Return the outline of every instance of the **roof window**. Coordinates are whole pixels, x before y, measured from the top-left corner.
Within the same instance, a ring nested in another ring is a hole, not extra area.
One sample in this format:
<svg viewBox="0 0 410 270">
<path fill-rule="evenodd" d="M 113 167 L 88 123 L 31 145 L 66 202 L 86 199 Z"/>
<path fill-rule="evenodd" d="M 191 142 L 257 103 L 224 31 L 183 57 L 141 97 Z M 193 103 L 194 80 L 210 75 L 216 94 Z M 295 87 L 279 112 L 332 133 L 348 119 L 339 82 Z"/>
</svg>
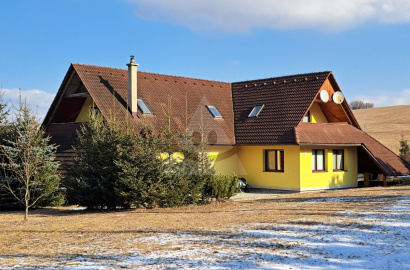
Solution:
<svg viewBox="0 0 410 270">
<path fill-rule="evenodd" d="M 214 105 L 205 105 L 215 119 L 216 118 L 222 119 L 222 116 L 221 115 Z"/>
<path fill-rule="evenodd" d="M 264 104 L 257 104 L 259 105 L 255 105 L 255 106 L 252 110 L 248 116 L 250 118 L 258 117 L 259 113 L 260 113 L 264 106 Z"/>
<path fill-rule="evenodd" d="M 152 112 L 147 105 L 143 99 L 138 99 L 137 102 L 138 107 L 142 112 L 144 114 L 152 114 Z"/>
</svg>

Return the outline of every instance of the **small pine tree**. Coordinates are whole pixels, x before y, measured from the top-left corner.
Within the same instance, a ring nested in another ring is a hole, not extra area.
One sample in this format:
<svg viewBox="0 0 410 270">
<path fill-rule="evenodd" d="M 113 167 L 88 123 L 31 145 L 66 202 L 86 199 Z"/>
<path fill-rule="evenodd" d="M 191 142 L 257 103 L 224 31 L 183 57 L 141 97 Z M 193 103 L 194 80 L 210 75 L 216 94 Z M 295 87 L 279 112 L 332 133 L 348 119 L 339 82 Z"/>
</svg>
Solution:
<svg viewBox="0 0 410 270">
<path fill-rule="evenodd" d="M 90 113 L 90 119 L 87 125 L 83 125 L 80 132 L 78 132 L 77 145 L 74 149 L 76 154 L 73 163 L 67 167 L 67 175 L 64 180 L 64 184 L 67 189 L 67 196 L 70 202 L 86 206 L 90 208 L 105 208 L 112 209 L 124 203 L 117 195 L 115 191 L 115 184 L 121 169 L 116 165 L 123 152 L 132 149 L 132 141 L 127 132 L 122 132 L 118 123 L 114 120 L 105 121 L 100 117 Z"/>
<path fill-rule="evenodd" d="M 399 141 L 400 145 L 399 152 L 400 152 L 400 156 L 407 161 L 410 162 L 410 148 L 408 144 L 408 142 L 404 137 L 404 135 L 402 135 L 402 139 Z"/>
<path fill-rule="evenodd" d="M 16 120 L 11 126 L 11 130 L 8 136 L 4 139 L 4 143 L 0 147 L 0 164 L 1 174 L 0 185 L 7 190 L 20 202 L 24 205 L 25 211 L 24 221 L 28 219 L 28 210 L 47 197 L 52 196 L 59 186 L 60 179 L 57 173 L 58 163 L 54 161 L 56 150 L 56 146 L 48 144 L 50 139 L 45 137 L 44 133 L 32 112 L 26 105 L 23 106 L 20 101 L 20 107 L 16 115 Z M 61 201 L 61 195 L 58 199 Z"/>
<path fill-rule="evenodd" d="M 122 126 L 113 118 L 105 120 L 90 113 L 88 125 L 84 125 L 78 135 L 78 144 L 75 148 L 76 156 L 72 165 L 67 168 L 68 173 L 64 183 L 67 188 L 67 197 L 69 202 L 86 206 L 90 208 L 114 209 L 118 206 L 123 207 L 172 207 L 193 204 L 206 203 L 213 194 L 217 194 L 221 199 L 231 196 L 229 185 L 233 182 L 225 181 L 220 181 L 216 178 L 211 181 L 211 177 L 215 172 L 206 152 L 206 142 L 193 143 L 192 136 L 188 135 L 187 129 L 182 133 L 173 131 L 171 127 L 172 112 L 170 104 L 165 112 L 168 117 L 170 125 L 160 134 L 155 134 L 152 127 L 142 117 L 139 122 L 140 128 L 135 130 L 130 123 Z M 183 159 L 176 161 L 173 157 L 176 151 L 183 155 Z M 222 190 L 223 194 L 214 192 L 216 190 Z"/>
</svg>

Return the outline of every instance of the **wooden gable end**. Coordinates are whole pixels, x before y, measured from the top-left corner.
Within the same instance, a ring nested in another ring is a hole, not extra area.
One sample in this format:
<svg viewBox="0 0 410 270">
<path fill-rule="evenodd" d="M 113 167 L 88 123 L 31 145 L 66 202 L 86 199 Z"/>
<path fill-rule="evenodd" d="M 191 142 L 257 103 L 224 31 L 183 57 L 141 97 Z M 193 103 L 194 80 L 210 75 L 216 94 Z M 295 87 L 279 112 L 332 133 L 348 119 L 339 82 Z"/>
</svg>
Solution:
<svg viewBox="0 0 410 270">
<path fill-rule="evenodd" d="M 340 124 L 349 124 L 361 129 L 351 110 L 345 98 L 342 104 L 337 104 L 331 100 L 333 95 L 336 91 L 341 91 L 337 83 L 332 74 L 330 75 L 324 82 L 320 89 L 319 89 L 315 99 L 310 106 L 309 111 L 318 107 L 321 111 L 321 113 L 326 117 L 327 123 Z M 327 103 L 323 102 L 320 98 L 320 92 L 325 89 L 328 92 L 330 99 Z"/>
<path fill-rule="evenodd" d="M 44 123 L 47 127 L 49 124 L 62 123 L 66 123 L 75 122 L 88 96 L 90 96 L 86 88 L 77 73 L 74 69 L 70 68 L 67 74 L 66 80 L 62 84 L 50 109 L 45 119 Z"/>
</svg>

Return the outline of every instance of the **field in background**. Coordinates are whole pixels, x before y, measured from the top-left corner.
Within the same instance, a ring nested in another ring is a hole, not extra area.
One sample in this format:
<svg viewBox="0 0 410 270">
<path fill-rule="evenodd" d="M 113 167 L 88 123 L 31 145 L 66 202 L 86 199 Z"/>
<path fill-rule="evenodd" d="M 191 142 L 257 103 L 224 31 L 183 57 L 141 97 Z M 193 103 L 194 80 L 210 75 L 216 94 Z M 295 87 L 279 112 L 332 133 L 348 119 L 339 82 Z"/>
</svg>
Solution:
<svg viewBox="0 0 410 270">
<path fill-rule="evenodd" d="M 48 267 L 47 269 L 171 269 L 189 268 L 202 269 L 341 269 L 349 268 L 362 269 L 409 269 L 410 262 L 410 186 L 394 186 L 384 188 L 380 187 L 273 195 L 264 195 L 264 200 L 242 201 L 231 201 L 201 206 L 191 206 L 167 209 L 142 209 L 112 212 L 93 212 L 71 207 L 32 210 L 29 222 L 23 223 L 23 212 L 0 212 L 0 269 L 35 269 Z"/>
<path fill-rule="evenodd" d="M 399 149 L 399 141 L 402 135 L 410 142 L 410 105 L 404 105 L 400 106 L 383 107 L 367 109 L 352 110 L 361 127 L 365 131 L 397 154 Z"/>
</svg>

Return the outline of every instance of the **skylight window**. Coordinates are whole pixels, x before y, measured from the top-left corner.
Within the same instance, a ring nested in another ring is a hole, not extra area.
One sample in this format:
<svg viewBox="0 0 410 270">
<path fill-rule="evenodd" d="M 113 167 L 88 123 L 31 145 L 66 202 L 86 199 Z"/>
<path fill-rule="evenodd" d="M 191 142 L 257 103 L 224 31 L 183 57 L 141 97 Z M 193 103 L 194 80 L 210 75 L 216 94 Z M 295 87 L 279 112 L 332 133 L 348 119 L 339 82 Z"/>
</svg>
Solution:
<svg viewBox="0 0 410 270">
<path fill-rule="evenodd" d="M 144 100 L 140 99 L 138 101 L 137 99 L 137 104 L 139 109 L 141 110 L 143 114 L 152 114 L 152 112 L 147 105 Z"/>
<path fill-rule="evenodd" d="M 222 116 L 221 115 L 214 105 L 206 105 L 207 108 L 215 119 L 216 118 L 222 119 Z"/>
<path fill-rule="evenodd" d="M 255 106 L 252 110 L 248 116 L 249 118 L 258 117 L 259 113 L 260 113 L 264 106 L 264 104 L 257 104 L 259 105 L 255 105 Z"/>
</svg>

